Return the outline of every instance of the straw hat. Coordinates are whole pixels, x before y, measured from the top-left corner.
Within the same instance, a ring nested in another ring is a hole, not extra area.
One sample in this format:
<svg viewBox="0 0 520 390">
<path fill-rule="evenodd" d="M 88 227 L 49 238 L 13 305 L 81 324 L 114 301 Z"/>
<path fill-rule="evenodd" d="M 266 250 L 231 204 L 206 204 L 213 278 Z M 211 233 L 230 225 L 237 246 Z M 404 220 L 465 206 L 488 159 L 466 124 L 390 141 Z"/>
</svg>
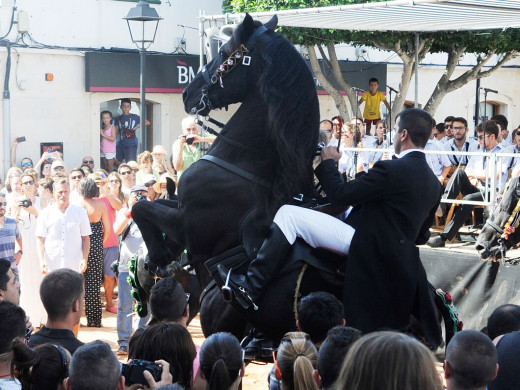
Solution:
<svg viewBox="0 0 520 390">
<path fill-rule="evenodd" d="M 153 188 L 155 192 L 160 194 L 161 192 L 161 184 L 166 184 L 167 182 L 167 180 L 165 179 L 169 178 L 173 181 L 175 182 L 175 181 L 171 174 L 167 173 L 160 175 L 160 177 L 159 182 L 155 183 L 153 186 Z"/>
</svg>

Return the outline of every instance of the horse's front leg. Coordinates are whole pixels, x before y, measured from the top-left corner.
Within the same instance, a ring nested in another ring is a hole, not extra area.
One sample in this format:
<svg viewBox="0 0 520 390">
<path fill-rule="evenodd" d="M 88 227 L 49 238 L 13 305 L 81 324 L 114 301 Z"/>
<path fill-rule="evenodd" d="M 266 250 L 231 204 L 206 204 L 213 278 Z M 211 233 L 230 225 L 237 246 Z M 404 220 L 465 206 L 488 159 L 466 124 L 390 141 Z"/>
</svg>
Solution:
<svg viewBox="0 0 520 390">
<path fill-rule="evenodd" d="M 154 202 L 141 201 L 135 204 L 132 209 L 132 217 L 137 224 L 140 230 L 147 247 L 150 261 L 157 266 L 157 273 L 161 274 L 167 267 L 179 254 L 184 248 L 183 237 L 180 233 L 180 212 L 175 206 L 177 205 L 175 201 L 169 201 L 167 205 Z M 166 240 L 163 233 L 170 239 Z"/>
</svg>

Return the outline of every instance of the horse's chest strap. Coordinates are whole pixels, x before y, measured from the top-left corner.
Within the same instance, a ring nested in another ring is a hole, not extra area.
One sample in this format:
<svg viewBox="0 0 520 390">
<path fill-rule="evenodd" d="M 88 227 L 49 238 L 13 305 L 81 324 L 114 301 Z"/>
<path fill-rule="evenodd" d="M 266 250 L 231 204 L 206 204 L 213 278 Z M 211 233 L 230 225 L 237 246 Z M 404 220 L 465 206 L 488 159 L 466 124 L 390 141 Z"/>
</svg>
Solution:
<svg viewBox="0 0 520 390">
<path fill-rule="evenodd" d="M 267 181 L 230 163 L 212 155 L 207 154 L 200 159 L 202 159 L 213 163 L 220 167 L 229 171 L 249 181 L 259 185 L 271 191 L 271 184 Z"/>
</svg>

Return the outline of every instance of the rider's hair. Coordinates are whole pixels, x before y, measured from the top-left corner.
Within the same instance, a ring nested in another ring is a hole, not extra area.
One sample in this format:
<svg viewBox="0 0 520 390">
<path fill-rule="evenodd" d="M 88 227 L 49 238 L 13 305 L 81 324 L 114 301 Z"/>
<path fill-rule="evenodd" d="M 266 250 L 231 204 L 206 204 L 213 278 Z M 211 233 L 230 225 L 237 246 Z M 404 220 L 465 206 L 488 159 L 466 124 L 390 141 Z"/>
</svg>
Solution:
<svg viewBox="0 0 520 390">
<path fill-rule="evenodd" d="M 422 109 L 411 108 L 401 111 L 397 116 L 399 119 L 399 127 L 398 132 L 402 132 L 405 128 L 407 130 L 413 144 L 420 148 L 424 148 L 431 134 L 433 126 L 433 121 L 431 115 Z"/>
<path fill-rule="evenodd" d="M 420 389 L 425 390 L 441 390 L 441 383 L 435 367 L 435 361 L 432 353 L 417 340 L 401 333 L 385 331 L 372 333 L 361 338 L 352 345 L 344 361 L 336 384 L 337 388 L 347 388 L 351 390 L 380 390 L 383 383 L 385 390 Z"/>
<path fill-rule="evenodd" d="M 151 288 L 149 302 L 152 315 L 155 320 L 166 322 L 177 322 L 184 316 L 187 305 L 186 295 L 182 287 L 178 281 L 172 277 L 167 277 L 162 279 L 161 279 Z"/>
<path fill-rule="evenodd" d="M 344 359 L 353 343 L 361 337 L 361 331 L 354 328 L 341 326 L 336 326 L 330 330 L 325 340 L 322 344 L 319 350 L 318 363 L 318 371 L 321 378 L 322 386 L 325 389 L 331 388 L 338 376 Z"/>
<path fill-rule="evenodd" d="M 327 336 L 328 331 L 335 326 L 343 324 L 344 316 L 344 311 L 343 304 L 332 294 L 325 292 L 313 292 L 301 299 L 297 307 L 297 318 L 299 322 L 299 327 L 301 331 L 306 333 L 310 336 L 312 343 L 317 344 L 323 342 Z"/>
<path fill-rule="evenodd" d="M 318 356 L 317 351 L 307 334 L 300 332 L 290 332 L 285 334 L 278 348 L 276 363 L 280 373 L 284 389 L 289 390 L 305 389 L 308 390 L 318 389 L 317 385 L 313 377 L 313 372 L 317 365 L 317 360 Z"/>
<path fill-rule="evenodd" d="M 173 382 L 178 382 L 189 389 L 192 379 L 193 365 L 193 361 L 196 355 L 196 349 L 190 334 L 186 328 L 176 323 L 168 322 L 166 323 L 159 323 L 151 326 L 146 329 L 137 340 L 129 345 L 129 358 L 151 361 L 162 359 L 170 363 L 170 372 L 173 378 Z"/>
<path fill-rule="evenodd" d="M 495 375 L 497 360 L 497 352 L 495 346 L 488 336 L 476 330 L 466 330 L 456 334 L 447 346 L 445 359 L 451 369 L 451 374 L 450 378 L 456 387 L 462 389 L 472 389 L 483 388 L 489 384 Z"/>
<path fill-rule="evenodd" d="M 520 330 L 520 306 L 513 304 L 504 304 L 495 309 L 488 319 L 487 324 L 487 333 L 491 340 L 492 340 L 501 335 Z"/>
<path fill-rule="evenodd" d="M 222 390 L 227 389 L 236 381 L 240 374 L 240 371 L 243 365 L 242 352 L 240 344 L 236 337 L 228 333 L 216 333 L 207 338 L 202 346 L 199 354 L 200 364 L 200 368 L 208 384 L 206 390 Z"/>
</svg>

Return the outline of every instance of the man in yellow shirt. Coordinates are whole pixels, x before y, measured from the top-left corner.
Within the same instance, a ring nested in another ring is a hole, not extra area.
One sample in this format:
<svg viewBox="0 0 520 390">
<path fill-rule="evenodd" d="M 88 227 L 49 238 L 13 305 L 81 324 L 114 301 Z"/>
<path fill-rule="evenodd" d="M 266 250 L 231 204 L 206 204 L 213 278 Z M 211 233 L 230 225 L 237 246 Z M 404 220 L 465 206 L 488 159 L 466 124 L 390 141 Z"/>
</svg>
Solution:
<svg viewBox="0 0 520 390">
<path fill-rule="evenodd" d="M 384 102 L 388 110 L 392 109 L 387 101 L 385 96 L 382 92 L 378 91 L 379 84 L 377 78 L 371 78 L 369 81 L 369 91 L 365 91 L 361 98 L 360 98 L 358 103 L 360 106 L 364 100 L 365 104 L 363 114 L 364 121 L 366 125 L 366 134 L 370 136 L 371 125 L 374 124 L 374 125 L 381 119 L 380 106 L 381 102 Z"/>
</svg>

